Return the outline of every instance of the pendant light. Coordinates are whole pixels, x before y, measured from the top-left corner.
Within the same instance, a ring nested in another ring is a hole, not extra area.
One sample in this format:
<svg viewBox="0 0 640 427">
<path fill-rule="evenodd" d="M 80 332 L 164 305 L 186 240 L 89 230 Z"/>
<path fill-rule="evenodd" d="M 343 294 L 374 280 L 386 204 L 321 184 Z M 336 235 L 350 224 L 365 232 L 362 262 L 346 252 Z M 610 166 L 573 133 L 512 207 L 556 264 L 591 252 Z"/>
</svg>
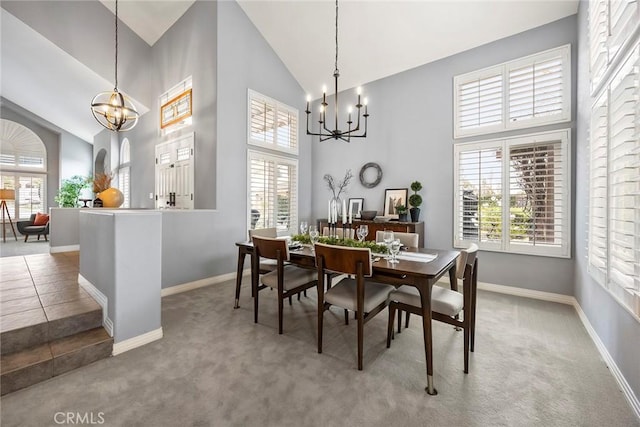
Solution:
<svg viewBox="0 0 640 427">
<path fill-rule="evenodd" d="M 118 78 L 117 74 L 118 70 L 118 0 L 115 3 L 115 86 L 112 92 L 101 92 L 92 99 L 91 108 L 94 117 L 104 127 L 112 131 L 127 131 L 133 129 L 137 123 L 139 115 L 130 99 L 126 96 L 118 91 Z"/>
</svg>

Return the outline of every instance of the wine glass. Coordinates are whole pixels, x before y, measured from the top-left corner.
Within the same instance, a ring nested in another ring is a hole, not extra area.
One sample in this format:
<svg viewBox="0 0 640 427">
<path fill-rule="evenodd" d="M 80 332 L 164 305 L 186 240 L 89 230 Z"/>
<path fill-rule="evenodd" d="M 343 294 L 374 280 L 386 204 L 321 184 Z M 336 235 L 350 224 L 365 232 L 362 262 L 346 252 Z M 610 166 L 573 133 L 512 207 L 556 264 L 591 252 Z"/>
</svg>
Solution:
<svg viewBox="0 0 640 427">
<path fill-rule="evenodd" d="M 360 225 L 357 230 L 358 241 L 363 242 L 369 232 L 368 227 L 368 225 Z"/>
<path fill-rule="evenodd" d="M 401 245 L 401 243 L 399 239 L 395 239 L 391 241 L 389 248 L 392 256 L 390 261 L 388 262 L 394 264 L 399 262 L 396 258 L 399 252 Z"/>
<path fill-rule="evenodd" d="M 300 228 L 301 234 L 305 235 L 307 233 L 308 227 L 308 223 L 305 221 L 301 221 L 300 224 Z"/>
<path fill-rule="evenodd" d="M 394 240 L 394 236 L 393 231 L 389 230 L 384 230 L 383 235 L 383 240 L 386 246 L 389 247 L 391 242 Z"/>
<path fill-rule="evenodd" d="M 317 226 L 309 226 L 309 235 L 310 241 L 312 246 L 311 247 L 312 252 L 314 252 L 315 244 L 318 242 L 319 238 L 319 232 L 317 228 Z"/>
</svg>

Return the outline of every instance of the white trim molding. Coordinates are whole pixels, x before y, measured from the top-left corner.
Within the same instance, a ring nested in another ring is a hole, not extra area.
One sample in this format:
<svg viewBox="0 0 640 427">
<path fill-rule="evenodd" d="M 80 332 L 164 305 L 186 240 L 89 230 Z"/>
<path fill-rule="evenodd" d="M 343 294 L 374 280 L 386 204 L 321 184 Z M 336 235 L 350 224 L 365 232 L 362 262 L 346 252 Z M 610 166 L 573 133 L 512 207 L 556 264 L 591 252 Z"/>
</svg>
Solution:
<svg viewBox="0 0 640 427">
<path fill-rule="evenodd" d="M 80 274 L 78 274 L 78 284 L 99 304 L 102 308 L 103 326 L 110 336 L 113 337 L 114 335 L 114 328 L 112 320 L 108 316 L 108 298 L 90 282 Z"/>
<path fill-rule="evenodd" d="M 165 288 L 161 289 L 161 297 L 163 297 L 185 292 L 231 280 L 236 278 L 236 272 L 210 277 Z M 251 272 L 250 268 L 243 270 L 243 276 L 249 276 Z"/>
<path fill-rule="evenodd" d="M 50 253 L 55 253 L 70 252 L 79 251 L 80 249 L 80 245 L 78 244 L 76 245 L 58 246 L 52 247 L 54 246 L 50 246 Z"/>
<path fill-rule="evenodd" d="M 113 344 L 113 348 L 112 355 L 116 356 L 125 352 L 147 344 L 160 339 L 163 337 L 163 330 L 161 326 L 160 328 L 151 331 L 128 339 L 123 341 L 119 342 Z"/>
</svg>

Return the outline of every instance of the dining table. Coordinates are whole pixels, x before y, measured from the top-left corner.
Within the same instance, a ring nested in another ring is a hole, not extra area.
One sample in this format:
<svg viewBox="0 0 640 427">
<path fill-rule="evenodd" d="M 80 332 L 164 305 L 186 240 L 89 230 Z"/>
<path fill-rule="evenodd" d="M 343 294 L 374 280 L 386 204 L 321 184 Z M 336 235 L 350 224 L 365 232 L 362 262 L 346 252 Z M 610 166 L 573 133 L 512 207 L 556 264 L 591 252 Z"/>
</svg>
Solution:
<svg viewBox="0 0 640 427">
<path fill-rule="evenodd" d="M 425 389 L 428 394 L 433 395 L 437 394 L 433 378 L 433 358 L 431 300 L 431 291 L 434 284 L 448 272 L 451 288 L 457 291 L 456 261 L 460 251 L 423 248 L 405 248 L 398 256 L 398 263 L 391 263 L 388 256 L 380 256 L 374 253 L 373 257 L 371 281 L 393 285 L 397 287 L 404 285 L 412 286 L 418 289 L 421 298 L 424 347 L 426 363 L 427 385 Z M 237 242 L 238 253 L 235 301 L 234 308 L 239 308 L 239 301 L 245 257 L 248 255 L 252 257 L 254 252 L 252 242 Z M 310 245 L 305 245 L 291 250 L 289 262 L 302 267 L 315 268 L 315 255 Z M 251 268 L 252 283 L 258 280 L 258 272 Z"/>
</svg>

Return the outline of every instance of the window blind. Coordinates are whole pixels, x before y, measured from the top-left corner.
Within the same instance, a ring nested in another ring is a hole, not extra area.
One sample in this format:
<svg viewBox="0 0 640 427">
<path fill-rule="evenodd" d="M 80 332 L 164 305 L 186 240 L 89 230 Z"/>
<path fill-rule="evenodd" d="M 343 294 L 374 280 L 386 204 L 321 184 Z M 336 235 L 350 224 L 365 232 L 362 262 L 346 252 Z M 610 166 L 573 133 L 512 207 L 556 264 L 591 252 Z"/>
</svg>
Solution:
<svg viewBox="0 0 640 427">
<path fill-rule="evenodd" d="M 249 150 L 249 178 L 248 182 L 249 210 L 249 228 L 263 228 L 276 227 L 280 234 L 296 233 L 298 216 L 297 210 L 298 202 L 297 175 L 297 159 L 292 159 L 275 156 L 260 152 Z"/>
<path fill-rule="evenodd" d="M 475 79 L 471 81 L 460 83 L 457 99 L 459 107 L 457 111 L 458 127 L 462 129 L 476 128 L 486 126 L 498 124 L 502 124 L 502 105 L 503 97 L 502 78 L 501 74 L 495 74 L 487 77 Z"/>
<path fill-rule="evenodd" d="M 121 167 L 118 171 L 118 189 L 122 192 L 124 197 L 124 201 L 122 207 L 125 208 L 130 208 L 130 167 Z"/>
<path fill-rule="evenodd" d="M 249 144 L 261 146 L 285 152 L 297 154 L 298 146 L 298 111 L 295 109 L 256 92 L 249 90 L 249 131 L 248 140 Z"/>
<path fill-rule="evenodd" d="M 640 59 L 640 43 L 612 81 L 609 92 L 609 147 L 608 151 L 609 161 L 609 192 L 608 196 L 609 208 L 609 280 L 620 287 L 640 293 L 640 283 L 638 278 L 640 271 L 640 207 L 640 108 L 637 103 L 640 98 Z"/>
<path fill-rule="evenodd" d="M 560 47 L 454 77 L 454 138 L 469 136 L 567 121 L 571 118 L 571 100 L 570 96 L 571 78 L 570 44 Z"/>
<path fill-rule="evenodd" d="M 459 144 L 454 147 L 455 171 L 455 247 L 465 247 L 468 242 L 476 242 L 481 249 L 505 252 L 564 257 L 570 256 L 570 227 L 569 130 L 527 135 L 515 138 Z"/>
<path fill-rule="evenodd" d="M 527 66 L 509 70 L 509 94 L 508 117 L 509 121 L 513 122 L 545 116 L 558 115 L 562 114 L 564 103 L 564 83 L 563 76 L 566 72 L 563 68 L 563 58 L 559 55 L 550 59 L 534 63 Z"/>
</svg>

